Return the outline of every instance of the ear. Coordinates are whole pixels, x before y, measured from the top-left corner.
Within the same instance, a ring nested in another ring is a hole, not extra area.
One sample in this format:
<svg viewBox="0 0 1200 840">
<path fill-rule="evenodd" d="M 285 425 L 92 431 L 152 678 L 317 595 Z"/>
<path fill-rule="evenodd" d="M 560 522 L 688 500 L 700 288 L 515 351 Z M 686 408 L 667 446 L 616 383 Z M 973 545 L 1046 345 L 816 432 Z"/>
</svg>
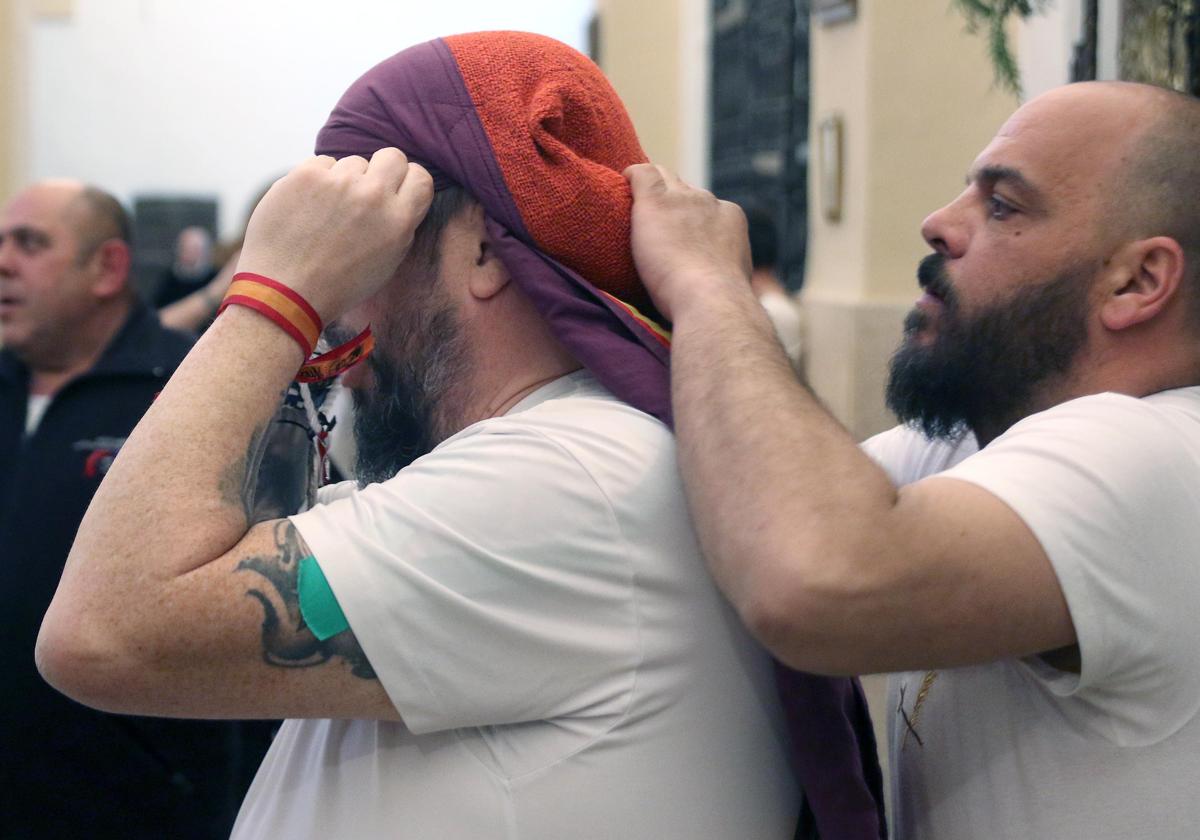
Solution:
<svg viewBox="0 0 1200 840">
<path fill-rule="evenodd" d="M 129 281 L 129 274 L 131 263 L 131 254 L 128 245 L 119 239 L 109 239 L 101 244 L 89 260 L 89 267 L 94 271 L 93 290 L 97 297 L 105 299 L 117 296 L 124 292 Z"/>
<path fill-rule="evenodd" d="M 1185 257 L 1182 248 L 1174 238 L 1162 236 L 1127 243 L 1111 260 L 1105 297 L 1100 306 L 1100 319 L 1105 328 L 1116 331 L 1129 328 L 1155 318 L 1180 295 L 1185 272 Z"/>
<path fill-rule="evenodd" d="M 468 289 L 472 297 L 478 300 L 487 300 L 495 296 L 507 286 L 511 279 L 506 267 L 496 254 L 486 230 L 484 210 L 481 205 L 476 205 L 469 210 L 470 216 L 468 221 L 474 249 L 474 260 L 469 272 Z"/>
</svg>

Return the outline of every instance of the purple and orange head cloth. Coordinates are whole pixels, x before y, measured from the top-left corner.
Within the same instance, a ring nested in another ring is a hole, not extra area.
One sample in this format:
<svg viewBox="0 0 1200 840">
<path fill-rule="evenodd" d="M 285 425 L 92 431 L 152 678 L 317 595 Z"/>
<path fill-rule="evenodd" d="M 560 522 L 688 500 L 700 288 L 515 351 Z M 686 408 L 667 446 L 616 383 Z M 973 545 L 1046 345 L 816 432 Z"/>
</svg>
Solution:
<svg viewBox="0 0 1200 840">
<path fill-rule="evenodd" d="M 437 189 L 457 183 L 483 204 L 494 247 L 515 281 L 532 300 L 564 346 L 616 396 L 670 424 L 667 333 L 654 321 L 657 317 L 634 268 L 630 244 L 631 192 L 621 172 L 629 165 L 647 161 L 627 113 L 602 71 L 581 53 L 551 38 L 523 32 L 483 32 L 445 37 L 406 49 L 369 70 L 344 94 L 317 138 L 316 153 L 340 157 L 355 154 L 367 157 L 384 146 L 396 146 L 431 172 Z"/>
<path fill-rule="evenodd" d="M 622 103 L 598 67 L 577 51 L 548 37 L 518 32 L 484 32 L 442 38 L 406 49 L 371 69 L 347 90 L 318 136 L 316 152 L 338 157 L 354 154 L 368 157 L 382 147 L 395 146 L 431 171 L 437 189 L 456 183 L 471 193 L 486 209 L 489 236 L 513 279 L 532 300 L 561 343 L 617 397 L 671 425 L 668 342 L 636 273 L 630 247 L 631 192 L 621 173 L 627 166 L 647 161 Z M 869 717 L 858 681 L 806 675 L 778 666 L 777 678 L 790 732 L 792 761 L 807 801 L 798 837 L 817 827 L 823 840 L 876 840 L 887 835 L 882 813 L 882 781 Z"/>
</svg>

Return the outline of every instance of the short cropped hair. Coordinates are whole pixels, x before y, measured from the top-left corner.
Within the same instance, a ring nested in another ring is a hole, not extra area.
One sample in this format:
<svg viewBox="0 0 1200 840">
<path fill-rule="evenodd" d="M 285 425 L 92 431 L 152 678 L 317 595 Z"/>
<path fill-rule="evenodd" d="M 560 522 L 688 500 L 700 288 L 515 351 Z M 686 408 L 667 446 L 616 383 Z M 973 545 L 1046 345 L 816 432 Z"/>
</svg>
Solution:
<svg viewBox="0 0 1200 840">
<path fill-rule="evenodd" d="M 1200 133 L 1200 98 L 1164 89 L 1160 93 L 1162 105 L 1158 118 L 1144 132 L 1126 174 L 1125 184 L 1116 197 L 1118 214 L 1123 206 L 1128 214 L 1124 221 L 1133 236 L 1169 236 L 1179 243 L 1185 254 L 1188 288 L 1195 325 L 1200 326 L 1200 157 L 1195 149 Z"/>
<path fill-rule="evenodd" d="M 442 233 L 451 221 L 468 208 L 476 203 L 476 199 L 464 188 L 457 185 L 451 185 L 435 193 L 426 215 L 415 231 L 409 255 L 419 261 L 427 269 L 436 269 L 440 262 L 441 252 L 440 246 Z"/>
<path fill-rule="evenodd" d="M 83 188 L 77 200 L 84 213 L 84 218 L 79 224 L 78 232 L 80 243 L 76 261 L 81 264 L 87 261 L 105 241 L 117 238 L 132 249 L 132 224 L 129 215 L 120 201 L 108 193 L 96 187 L 88 185 Z"/>
</svg>

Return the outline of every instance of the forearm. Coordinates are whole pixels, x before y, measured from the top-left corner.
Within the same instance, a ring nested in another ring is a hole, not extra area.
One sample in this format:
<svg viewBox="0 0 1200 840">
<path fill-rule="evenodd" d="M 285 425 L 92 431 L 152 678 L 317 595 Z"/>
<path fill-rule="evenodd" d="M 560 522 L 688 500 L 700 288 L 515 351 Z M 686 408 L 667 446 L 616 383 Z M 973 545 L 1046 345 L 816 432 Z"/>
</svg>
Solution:
<svg viewBox="0 0 1200 840">
<path fill-rule="evenodd" d="M 239 541 L 249 529 L 247 453 L 279 404 L 280 395 L 302 360 L 298 346 L 276 326 L 250 310 L 234 307 L 222 315 L 191 352 L 129 438 L 95 496 L 81 524 L 64 577 L 64 587 L 71 584 L 86 592 L 118 580 L 147 582 L 177 577 L 221 555 Z"/>
<path fill-rule="evenodd" d="M 215 313 L 220 297 L 212 297 L 205 287 L 160 309 L 158 314 L 161 323 L 167 328 L 195 332 Z"/>
<path fill-rule="evenodd" d="M 201 289 L 159 310 L 160 323 L 169 328 L 195 332 L 213 317 L 237 269 L 239 253 L 234 254 L 215 277 Z"/>
<path fill-rule="evenodd" d="M 701 541 L 715 578 L 749 624 L 765 636 L 777 630 L 781 611 L 790 611 L 788 632 L 804 633 L 790 618 L 810 618 L 816 623 L 849 619 L 850 614 L 828 616 L 849 589 L 865 584 L 864 571 L 883 568 L 873 557 L 888 540 L 885 535 L 898 495 L 888 479 L 796 378 L 763 310 L 749 290 L 731 281 L 701 289 L 675 312 L 672 358 L 672 384 L 681 468 Z"/>
</svg>

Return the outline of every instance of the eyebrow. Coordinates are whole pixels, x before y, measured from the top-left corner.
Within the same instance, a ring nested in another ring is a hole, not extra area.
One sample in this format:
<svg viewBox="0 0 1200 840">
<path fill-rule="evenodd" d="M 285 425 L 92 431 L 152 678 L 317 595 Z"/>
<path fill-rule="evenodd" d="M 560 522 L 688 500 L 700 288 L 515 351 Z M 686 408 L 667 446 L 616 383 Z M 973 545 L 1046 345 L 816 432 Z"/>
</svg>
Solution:
<svg viewBox="0 0 1200 840">
<path fill-rule="evenodd" d="M 966 180 L 967 184 L 978 182 L 991 187 L 1001 183 L 1009 184 L 1025 194 L 1031 201 L 1040 203 L 1043 199 L 1041 192 L 1016 168 L 1000 165 L 987 165 L 968 173 Z"/>
<path fill-rule="evenodd" d="M 0 242 L 7 238 L 12 237 L 19 241 L 23 239 L 31 241 L 39 245 L 45 245 L 51 243 L 51 235 L 46 231 L 39 228 L 27 225 L 16 225 L 8 230 L 0 230 Z"/>
</svg>

